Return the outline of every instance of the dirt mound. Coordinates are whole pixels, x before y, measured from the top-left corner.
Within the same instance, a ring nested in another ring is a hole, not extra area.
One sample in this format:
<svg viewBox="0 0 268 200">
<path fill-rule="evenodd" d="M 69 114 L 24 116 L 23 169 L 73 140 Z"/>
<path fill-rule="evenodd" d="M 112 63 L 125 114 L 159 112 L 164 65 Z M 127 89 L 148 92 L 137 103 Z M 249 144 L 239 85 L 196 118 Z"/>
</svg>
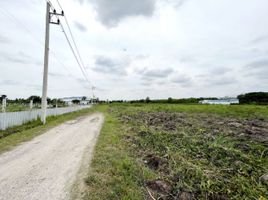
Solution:
<svg viewBox="0 0 268 200">
<path fill-rule="evenodd" d="M 162 158 L 158 156 L 152 155 L 154 154 L 150 154 L 146 156 L 145 155 L 144 162 L 149 168 L 150 168 L 154 170 L 158 170 L 160 167 L 163 168 L 164 168 L 167 163 L 168 160 L 166 158 Z"/>
<path fill-rule="evenodd" d="M 171 131 L 175 131 L 187 128 L 193 129 L 194 132 L 198 132 L 198 130 L 205 130 L 207 135 L 210 137 L 211 135 L 224 134 L 240 138 L 248 138 L 254 141 L 263 143 L 268 146 L 268 120 L 262 119 L 238 119 L 227 117 L 222 117 L 218 115 L 212 114 L 197 113 L 193 114 L 192 113 L 152 112 L 138 112 L 132 115 L 121 115 L 120 120 L 126 123 L 130 122 L 134 122 L 145 125 L 146 127 L 151 128 L 157 130 Z M 141 132 L 144 136 L 147 132 Z"/>
</svg>

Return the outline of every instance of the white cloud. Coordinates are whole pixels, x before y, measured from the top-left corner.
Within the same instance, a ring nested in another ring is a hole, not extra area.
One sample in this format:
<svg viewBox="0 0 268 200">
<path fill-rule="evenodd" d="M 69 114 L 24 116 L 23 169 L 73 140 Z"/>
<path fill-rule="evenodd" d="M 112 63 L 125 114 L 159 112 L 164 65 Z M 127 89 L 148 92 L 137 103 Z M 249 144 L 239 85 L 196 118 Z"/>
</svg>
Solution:
<svg viewBox="0 0 268 200">
<path fill-rule="evenodd" d="M 113 27 L 117 26 L 120 21 L 128 17 L 135 16 L 148 16 L 146 17 L 152 16 L 155 8 L 155 0 L 134 0 L 136 1 L 130 0 L 112 0 L 114 1 L 108 0 L 88 0 L 88 2 L 93 4 L 95 9 L 96 9 L 98 16 L 98 20 L 100 20 L 105 26 L 109 27 Z"/>
<path fill-rule="evenodd" d="M 76 27 L 78 29 L 82 32 L 86 32 L 87 31 L 87 27 L 81 23 L 77 21 L 75 21 L 74 24 Z"/>
<path fill-rule="evenodd" d="M 105 89 L 96 90 L 96 95 L 103 99 L 137 99 L 147 97 L 156 98 L 202 96 L 225 96 L 235 95 L 249 91 L 267 90 L 267 46 L 268 23 L 267 12 L 268 1 L 264 0 L 219 0 L 215 1 L 207 0 L 200 1 L 188 0 L 140 0 L 136 1 L 128 0 L 80 0 L 66 1 L 60 0 L 70 24 L 82 57 L 87 68 L 89 78 L 96 87 Z M 12 13 L 21 23 L 16 23 L 7 15 L 0 12 L 0 21 L 4 29 L 0 29 L 0 73 L 1 81 L 8 80 L 13 82 L 4 81 L 0 86 L 0 91 L 11 97 L 25 97 L 35 94 L 41 95 L 44 49 L 45 1 L 34 0 L 24 2 L 18 1 L 0 1 L 0 7 Z M 85 95 L 90 95 L 89 87 L 82 74 L 67 44 L 59 26 L 51 25 L 50 34 L 49 92 L 49 96 L 54 97 Z M 50 0 L 57 7 L 56 0 Z M 27 26 L 29 31 L 19 25 Z M 64 65 L 59 63 L 58 58 Z"/>
<path fill-rule="evenodd" d="M 95 67 L 92 68 L 94 71 L 106 74 L 126 75 L 127 75 L 126 68 L 129 66 L 130 62 L 128 59 L 120 58 L 121 59 L 116 58 L 112 58 L 107 56 L 96 56 L 95 63 Z"/>
<path fill-rule="evenodd" d="M 172 73 L 175 71 L 171 68 L 154 69 L 143 68 L 143 69 L 136 70 L 136 71 L 138 74 L 144 76 L 142 77 L 154 78 L 152 77 L 159 78 L 163 78 L 167 77 Z"/>
<path fill-rule="evenodd" d="M 183 74 L 178 73 L 172 77 L 171 78 L 170 80 L 172 80 L 170 81 L 184 87 L 189 86 L 192 84 L 192 80 L 190 76 Z"/>
</svg>

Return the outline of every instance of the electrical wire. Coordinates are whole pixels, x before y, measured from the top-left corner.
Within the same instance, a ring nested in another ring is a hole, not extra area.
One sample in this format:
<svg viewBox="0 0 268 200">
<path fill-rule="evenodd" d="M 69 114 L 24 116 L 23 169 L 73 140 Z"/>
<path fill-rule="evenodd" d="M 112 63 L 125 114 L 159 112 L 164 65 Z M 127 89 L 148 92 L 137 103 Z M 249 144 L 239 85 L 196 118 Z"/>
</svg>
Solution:
<svg viewBox="0 0 268 200">
<path fill-rule="evenodd" d="M 0 12 L 2 9 L 2 13 L 9 18 L 17 25 L 21 27 L 41 46 L 43 47 L 44 46 L 44 42 L 41 42 L 30 30 L 27 26 L 26 26 L 12 14 L 7 10 L 2 7 L 0 7 Z M 51 52 L 53 57 L 57 60 L 57 62 L 63 66 L 63 67 L 69 74 L 72 78 L 76 79 L 78 78 L 74 77 L 70 71 L 62 61 L 57 57 L 55 52 L 54 51 L 50 49 L 50 53 Z M 47 0 L 47 1 L 53 9 L 54 8 L 49 0 Z M 88 80 L 87 81 L 90 83 Z M 84 75 L 84 72 L 83 73 Z M 84 88 L 84 85 L 83 86 Z"/>
<path fill-rule="evenodd" d="M 75 53 L 74 48 L 73 48 L 69 39 L 64 28 L 62 24 L 60 24 L 63 32 L 68 43 L 70 48 L 71 48 L 71 50 L 80 68 L 85 78 L 90 85 L 91 83 L 88 79 L 85 73 L 82 68 L 81 64 L 80 64 L 78 59 Z"/>
<path fill-rule="evenodd" d="M 88 75 L 85 68 L 84 63 L 82 60 L 81 55 L 76 44 L 75 40 L 68 22 L 66 15 L 64 13 L 64 18 L 66 22 L 67 26 L 71 36 L 73 44 L 74 44 L 75 48 L 73 48 L 72 44 L 61 22 L 60 25 L 64 34 L 68 44 L 71 49 L 72 52 L 83 75 L 87 82 L 91 85 L 92 85 L 91 81 L 88 79 Z M 55 9 L 55 8 L 52 4 L 50 0 L 46 0 L 49 4 L 54 11 Z M 57 1 L 61 10 L 63 10 L 61 5 L 58 0 Z M 57 19 L 60 20 L 59 16 L 56 15 Z"/>
<path fill-rule="evenodd" d="M 67 18 L 66 15 L 67 14 L 64 14 L 64 18 L 70 34 L 71 36 L 72 41 L 75 47 L 76 53 L 75 53 L 74 48 L 73 48 L 69 38 L 68 37 L 64 28 L 62 24 L 63 23 L 60 23 L 63 32 L 70 47 L 74 55 L 81 70 L 89 84 L 93 86 L 91 88 L 93 97 L 94 99 L 94 90 L 95 88 L 88 78 L 87 78 L 88 76 L 84 63 L 81 57 L 81 55 L 78 48 L 75 40 L 71 29 Z M 60 3 L 59 0 L 56 0 L 61 10 L 63 10 L 63 8 Z M 49 3 L 53 10 L 55 10 L 55 9 L 51 3 L 50 0 L 45 0 Z M 60 17 L 56 16 L 58 20 L 60 19 L 58 18 Z M 76 55 L 76 54 L 77 52 L 78 57 L 78 59 Z M 79 61 L 80 59 L 80 63 Z"/>
<path fill-rule="evenodd" d="M 75 40 L 71 29 L 66 15 L 65 13 L 64 18 L 66 23 L 71 36 L 73 42 L 78 56 L 81 62 L 82 66 L 84 69 L 87 75 L 88 75 L 86 71 L 86 69 L 83 61 L 81 57 L 81 55 L 77 46 L 77 44 Z M 60 0 L 56 0 L 58 4 L 61 9 L 62 11 L 63 9 L 59 1 Z"/>
<path fill-rule="evenodd" d="M 2 13 L 9 18 L 17 25 L 21 27 L 28 33 L 29 33 L 29 35 L 41 45 L 44 46 L 44 42 L 42 42 L 33 34 L 32 33 L 28 27 L 27 27 L 23 24 L 12 14 L 7 10 L 2 7 L 0 7 L 0 10 L 2 10 Z"/>
</svg>

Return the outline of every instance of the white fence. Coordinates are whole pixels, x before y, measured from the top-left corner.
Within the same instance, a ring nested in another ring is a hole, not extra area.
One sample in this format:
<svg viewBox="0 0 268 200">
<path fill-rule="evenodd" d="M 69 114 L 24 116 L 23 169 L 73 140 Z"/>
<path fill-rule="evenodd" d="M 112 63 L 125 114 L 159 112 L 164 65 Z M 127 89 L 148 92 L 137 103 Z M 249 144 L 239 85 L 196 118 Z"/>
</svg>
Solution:
<svg viewBox="0 0 268 200">
<path fill-rule="evenodd" d="M 0 130 L 5 130 L 8 128 L 15 126 L 21 125 L 31 121 L 38 120 L 36 119 L 41 118 L 41 109 L 37 109 L 39 110 L 24 111 L 18 112 L 14 112 L 0 113 Z M 79 106 L 69 107 L 59 108 L 47 109 L 47 116 L 55 116 L 80 110 L 91 107 L 91 105 L 87 105 L 89 106 Z"/>
</svg>

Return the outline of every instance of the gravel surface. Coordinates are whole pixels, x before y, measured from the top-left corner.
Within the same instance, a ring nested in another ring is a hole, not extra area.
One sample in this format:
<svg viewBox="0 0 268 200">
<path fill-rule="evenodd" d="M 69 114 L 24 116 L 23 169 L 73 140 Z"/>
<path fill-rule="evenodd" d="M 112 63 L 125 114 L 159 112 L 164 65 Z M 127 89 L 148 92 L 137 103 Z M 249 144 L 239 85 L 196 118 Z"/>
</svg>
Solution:
<svg viewBox="0 0 268 200">
<path fill-rule="evenodd" d="M 52 129 L 28 142 L 22 144 L 11 151 L 0 155 L 0 200 L 63 200 L 70 199 L 72 187 L 77 180 L 78 173 L 81 169 L 85 155 L 90 162 L 94 147 L 104 119 L 103 115 L 99 114 L 94 114 L 89 116 L 66 122 L 63 124 Z"/>
</svg>

